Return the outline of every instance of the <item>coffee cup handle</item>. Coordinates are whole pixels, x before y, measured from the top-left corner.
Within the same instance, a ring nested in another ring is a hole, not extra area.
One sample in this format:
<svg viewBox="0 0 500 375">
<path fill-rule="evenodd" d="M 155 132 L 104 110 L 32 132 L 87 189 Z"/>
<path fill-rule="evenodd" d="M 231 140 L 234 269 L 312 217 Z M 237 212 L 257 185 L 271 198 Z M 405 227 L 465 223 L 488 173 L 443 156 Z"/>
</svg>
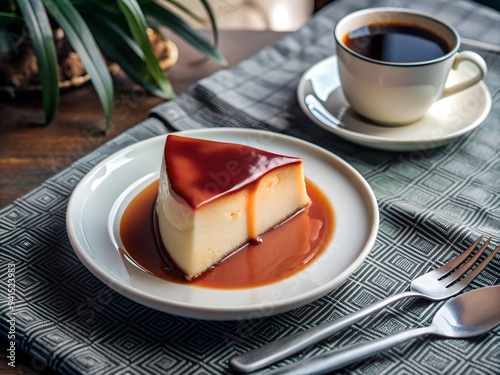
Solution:
<svg viewBox="0 0 500 375">
<path fill-rule="evenodd" d="M 457 53 L 454 60 L 453 64 L 452 69 L 456 70 L 461 62 L 465 61 L 469 61 L 473 63 L 477 66 L 479 70 L 477 74 L 473 77 L 465 81 L 444 89 L 441 99 L 470 87 L 476 84 L 481 81 L 487 72 L 487 67 L 486 63 L 482 57 L 478 54 L 474 52 L 470 51 L 463 51 Z"/>
</svg>

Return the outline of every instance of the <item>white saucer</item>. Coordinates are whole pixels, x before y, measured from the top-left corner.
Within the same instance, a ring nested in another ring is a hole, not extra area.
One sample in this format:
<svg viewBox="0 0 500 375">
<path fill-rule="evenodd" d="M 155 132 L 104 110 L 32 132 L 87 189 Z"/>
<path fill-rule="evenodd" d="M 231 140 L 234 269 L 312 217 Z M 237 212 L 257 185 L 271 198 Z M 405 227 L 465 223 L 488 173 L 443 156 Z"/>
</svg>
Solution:
<svg viewBox="0 0 500 375">
<path fill-rule="evenodd" d="M 165 140 L 165 135 L 137 143 L 114 154 L 99 164 L 86 175 L 74 190 L 67 209 L 67 229 L 70 241 L 77 255 L 88 269 L 103 282 L 130 299 L 150 307 L 166 312 L 192 318 L 217 320 L 252 319 L 284 312 L 308 303 L 330 292 L 350 276 L 361 264 L 370 252 L 376 238 L 379 223 L 377 202 L 368 184 L 359 173 L 338 157 L 323 149 L 299 139 L 270 132 L 239 129 L 208 129 L 180 132 L 185 136 L 250 145 L 269 151 L 303 158 L 305 175 L 323 190 L 333 205 L 336 217 L 336 228 L 332 242 L 325 253 L 305 270 L 286 280 L 262 287 L 236 290 L 219 290 L 172 283 L 146 273 L 122 257 L 116 247 L 116 226 L 125 206 L 142 188 L 158 177 Z"/>
<path fill-rule="evenodd" d="M 376 125 L 354 113 L 350 107 L 341 89 L 336 56 L 331 56 L 315 64 L 304 73 L 299 82 L 297 92 L 299 104 L 307 116 L 317 124 L 338 136 L 358 144 L 373 148 L 396 151 L 411 151 L 422 150 L 441 146 L 471 131 L 481 124 L 488 114 L 492 104 L 491 95 L 485 83 L 481 82 L 468 89 L 438 101 L 434 104 L 423 118 L 413 124 L 401 126 L 384 126 Z M 459 64 L 459 70 L 450 72 L 449 83 L 459 82 L 472 75 L 475 67 L 467 62 Z"/>
</svg>

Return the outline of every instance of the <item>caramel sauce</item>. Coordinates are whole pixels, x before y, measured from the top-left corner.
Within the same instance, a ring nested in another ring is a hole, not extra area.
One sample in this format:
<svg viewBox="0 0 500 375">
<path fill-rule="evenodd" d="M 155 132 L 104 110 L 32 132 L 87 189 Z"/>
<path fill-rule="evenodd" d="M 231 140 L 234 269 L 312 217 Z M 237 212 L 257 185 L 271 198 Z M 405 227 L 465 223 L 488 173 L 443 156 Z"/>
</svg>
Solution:
<svg viewBox="0 0 500 375">
<path fill-rule="evenodd" d="M 231 254 L 219 263 L 192 281 L 185 281 L 180 274 L 163 255 L 160 243 L 155 235 L 155 203 L 158 192 L 158 181 L 154 182 L 137 195 L 128 206 L 123 214 L 120 226 L 120 236 L 125 249 L 120 249 L 125 261 L 130 262 L 151 275 L 173 282 L 217 289 L 233 289 L 257 287 L 273 283 L 292 276 L 306 267 L 325 251 L 332 239 L 335 227 L 335 217 L 333 209 L 328 199 L 320 189 L 306 178 L 307 193 L 311 199 L 310 205 L 276 227 L 261 236 L 262 241 L 249 243 Z"/>
<path fill-rule="evenodd" d="M 255 181 L 251 187 L 249 192 L 247 204 L 247 217 L 248 235 L 251 241 L 258 242 L 262 242 L 262 238 L 258 236 L 257 230 L 256 209 L 256 205 L 255 203 L 256 199 L 256 195 L 259 185 L 259 181 Z"/>
<path fill-rule="evenodd" d="M 170 191 L 173 196 L 185 202 L 194 209 L 198 208 L 224 195 L 243 189 L 259 179 L 264 174 L 276 168 L 286 165 L 303 162 L 300 158 L 284 156 L 243 145 L 190 138 L 171 134 L 167 138 L 164 151 L 164 158 L 166 170 L 170 184 Z"/>
</svg>

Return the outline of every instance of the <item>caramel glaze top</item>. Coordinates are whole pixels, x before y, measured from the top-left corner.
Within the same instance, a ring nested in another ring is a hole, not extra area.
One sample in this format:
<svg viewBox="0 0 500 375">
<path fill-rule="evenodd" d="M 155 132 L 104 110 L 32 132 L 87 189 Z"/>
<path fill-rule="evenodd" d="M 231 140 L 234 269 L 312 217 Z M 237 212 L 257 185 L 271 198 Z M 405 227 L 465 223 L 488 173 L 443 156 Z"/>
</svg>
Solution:
<svg viewBox="0 0 500 375">
<path fill-rule="evenodd" d="M 300 158 L 284 156 L 268 152 L 247 146 L 229 143 L 217 142 L 172 135 L 168 135 L 165 146 L 164 155 L 165 165 L 172 195 L 185 202 L 194 209 L 198 208 L 226 194 L 240 190 L 257 181 L 260 177 L 274 169 L 282 166 L 302 162 Z"/>
</svg>

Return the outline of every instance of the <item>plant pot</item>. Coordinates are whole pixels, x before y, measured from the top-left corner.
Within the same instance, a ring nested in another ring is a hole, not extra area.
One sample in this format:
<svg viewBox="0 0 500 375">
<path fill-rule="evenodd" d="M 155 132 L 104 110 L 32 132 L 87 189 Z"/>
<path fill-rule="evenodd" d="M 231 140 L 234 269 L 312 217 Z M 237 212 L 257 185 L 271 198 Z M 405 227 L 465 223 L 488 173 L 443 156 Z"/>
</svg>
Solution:
<svg viewBox="0 0 500 375">
<path fill-rule="evenodd" d="M 0 90 L 7 92 L 14 98 L 18 93 L 35 92 L 41 92 L 41 85 L 36 57 L 33 48 L 29 39 L 20 37 L 13 44 L 9 51 L 0 53 Z M 65 36 L 63 30 L 59 28 L 54 33 L 54 37 L 59 66 L 59 88 L 64 89 L 81 86 L 90 80 L 90 76 L 87 72 L 77 53 L 73 50 Z M 178 48 L 174 43 L 152 29 L 147 29 L 148 36 L 162 69 L 166 70 L 175 64 L 178 59 Z M 115 74 L 121 69 L 119 65 L 107 59 L 108 67 L 111 73 Z"/>
</svg>

